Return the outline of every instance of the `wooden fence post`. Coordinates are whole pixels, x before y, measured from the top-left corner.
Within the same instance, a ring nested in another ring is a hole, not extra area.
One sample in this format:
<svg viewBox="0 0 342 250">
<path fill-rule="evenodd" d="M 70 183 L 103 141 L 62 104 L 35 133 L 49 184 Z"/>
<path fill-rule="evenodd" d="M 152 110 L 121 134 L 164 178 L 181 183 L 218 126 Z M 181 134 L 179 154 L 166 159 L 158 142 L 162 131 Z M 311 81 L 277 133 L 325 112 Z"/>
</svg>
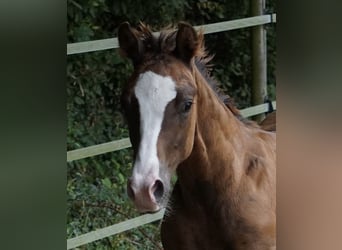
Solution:
<svg viewBox="0 0 342 250">
<path fill-rule="evenodd" d="M 266 35 L 266 31 L 263 26 L 264 25 L 260 25 L 252 28 L 252 89 L 252 105 L 258 105 L 264 103 L 265 99 L 267 96 L 267 66 Z M 254 16 L 263 15 L 265 7 L 265 0 L 250 0 L 251 10 L 251 15 Z M 259 122 L 266 116 L 263 114 L 257 115 L 255 120 Z"/>
</svg>

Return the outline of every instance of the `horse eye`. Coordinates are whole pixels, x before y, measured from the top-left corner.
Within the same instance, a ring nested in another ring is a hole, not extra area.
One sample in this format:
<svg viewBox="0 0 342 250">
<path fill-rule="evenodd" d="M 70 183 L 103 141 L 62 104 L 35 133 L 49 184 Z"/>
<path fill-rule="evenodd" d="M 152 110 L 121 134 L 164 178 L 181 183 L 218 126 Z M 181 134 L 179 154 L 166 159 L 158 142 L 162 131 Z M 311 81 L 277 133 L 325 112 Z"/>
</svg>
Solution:
<svg viewBox="0 0 342 250">
<path fill-rule="evenodd" d="M 192 105 L 192 101 L 190 100 L 186 101 L 185 101 L 183 109 L 183 112 L 188 112 L 190 109 Z"/>
</svg>

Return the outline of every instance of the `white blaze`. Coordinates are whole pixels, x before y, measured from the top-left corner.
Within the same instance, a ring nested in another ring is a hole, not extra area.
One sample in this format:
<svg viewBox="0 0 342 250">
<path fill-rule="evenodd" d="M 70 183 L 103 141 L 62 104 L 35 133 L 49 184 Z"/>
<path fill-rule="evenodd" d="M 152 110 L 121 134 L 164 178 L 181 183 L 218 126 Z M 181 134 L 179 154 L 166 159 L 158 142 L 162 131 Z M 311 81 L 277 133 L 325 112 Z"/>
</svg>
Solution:
<svg viewBox="0 0 342 250">
<path fill-rule="evenodd" d="M 169 77 L 162 76 L 150 71 L 148 71 L 139 76 L 135 89 L 135 94 L 139 104 L 140 118 L 140 129 L 141 139 L 138 154 L 134 165 L 133 174 L 134 183 L 138 186 L 147 181 L 151 177 L 151 181 L 159 176 L 159 162 L 157 154 L 157 142 L 164 116 L 165 109 L 168 103 L 176 97 L 176 86 L 174 81 Z"/>
</svg>

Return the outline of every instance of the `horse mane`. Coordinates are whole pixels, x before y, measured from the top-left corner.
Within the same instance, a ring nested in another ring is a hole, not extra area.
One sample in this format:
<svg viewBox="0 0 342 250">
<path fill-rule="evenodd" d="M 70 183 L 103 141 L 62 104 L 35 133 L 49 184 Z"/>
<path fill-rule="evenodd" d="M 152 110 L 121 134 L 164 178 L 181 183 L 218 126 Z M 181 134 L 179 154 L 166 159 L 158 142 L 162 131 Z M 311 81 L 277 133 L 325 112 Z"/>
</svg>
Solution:
<svg viewBox="0 0 342 250">
<path fill-rule="evenodd" d="M 210 63 L 214 56 L 215 55 L 209 55 L 205 47 L 204 40 L 204 33 L 202 29 L 198 32 L 198 44 L 196 52 L 195 50 L 194 63 L 195 66 L 211 88 L 215 92 L 217 96 L 225 105 L 237 118 L 245 123 L 245 124 L 258 127 L 256 126 L 258 125 L 254 122 L 244 118 L 239 111 L 236 106 L 233 99 L 228 95 L 224 93 L 220 87 L 221 84 L 212 76 L 212 69 L 213 65 Z M 158 37 L 154 36 L 151 31 L 150 27 L 146 25 L 142 22 L 140 22 L 135 30 L 135 34 L 140 41 L 141 41 L 143 45 L 144 51 L 146 57 L 152 57 L 158 54 L 172 54 L 176 47 L 176 41 L 177 29 L 173 26 L 167 26 L 160 32 Z"/>
</svg>

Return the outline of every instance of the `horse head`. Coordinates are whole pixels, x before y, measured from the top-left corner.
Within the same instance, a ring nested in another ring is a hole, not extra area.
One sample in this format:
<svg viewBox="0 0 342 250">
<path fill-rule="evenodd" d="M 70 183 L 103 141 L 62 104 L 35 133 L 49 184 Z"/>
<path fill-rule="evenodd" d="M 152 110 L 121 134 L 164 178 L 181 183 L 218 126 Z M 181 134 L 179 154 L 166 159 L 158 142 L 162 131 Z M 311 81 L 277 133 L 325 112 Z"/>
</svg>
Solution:
<svg viewBox="0 0 342 250">
<path fill-rule="evenodd" d="M 192 151 L 195 133 L 197 109 L 196 105 L 197 95 L 197 89 L 192 70 L 194 63 L 194 58 L 201 50 L 203 39 L 203 35 L 197 33 L 192 26 L 186 23 L 179 23 L 178 30 L 162 33 L 156 38 L 145 25 L 141 24 L 137 29 L 133 28 L 126 22 L 119 26 L 118 36 L 121 52 L 131 60 L 134 66 L 134 71 L 128 82 L 123 89 L 122 104 L 125 116 L 128 124 L 130 137 L 134 153 L 134 163 L 132 176 L 128 179 L 127 191 L 129 196 L 133 201 L 140 212 L 155 212 L 166 206 L 171 187 L 170 180 L 178 165 L 188 157 Z"/>
</svg>

